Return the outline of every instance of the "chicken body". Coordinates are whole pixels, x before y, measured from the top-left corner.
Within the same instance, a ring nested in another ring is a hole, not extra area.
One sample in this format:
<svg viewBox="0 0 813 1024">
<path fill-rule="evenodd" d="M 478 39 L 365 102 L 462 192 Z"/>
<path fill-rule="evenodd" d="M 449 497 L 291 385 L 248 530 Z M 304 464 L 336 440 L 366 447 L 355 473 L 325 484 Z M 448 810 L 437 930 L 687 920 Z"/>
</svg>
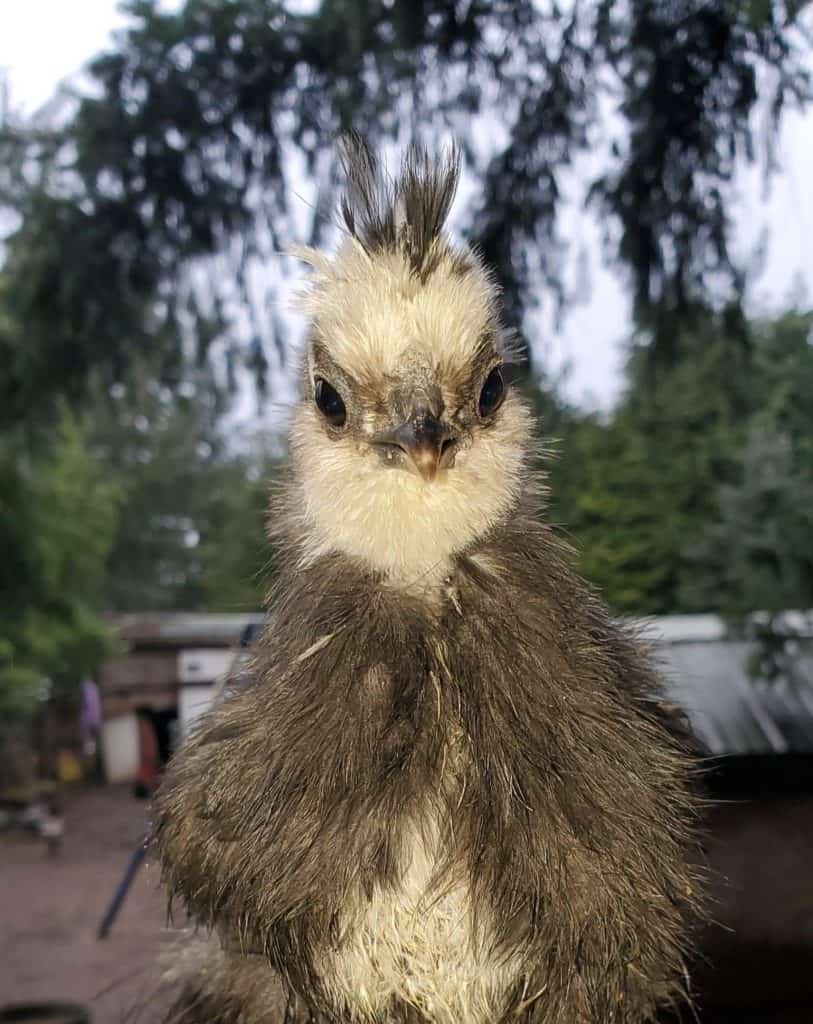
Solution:
<svg viewBox="0 0 813 1024">
<path fill-rule="evenodd" d="M 271 520 L 284 559 L 251 684 L 212 712 L 174 760 L 157 802 L 157 842 L 169 888 L 214 935 L 175 1010 L 185 1019 L 252 1024 L 282 1016 L 351 1021 L 479 1024 L 522 1018 L 542 1024 L 641 1024 L 682 993 L 688 924 L 695 902 L 691 765 L 644 648 L 611 620 L 540 517 L 540 485 L 531 468 L 533 436 L 529 409 L 504 377 L 510 352 L 499 324 L 496 290 L 474 254 L 453 248 L 441 233 L 457 170 L 413 151 L 395 185 L 388 188 L 366 148 L 348 153 L 347 240 L 334 258 L 305 253 L 316 274 L 304 305 L 312 324 L 292 428 L 292 472 Z"/>
</svg>

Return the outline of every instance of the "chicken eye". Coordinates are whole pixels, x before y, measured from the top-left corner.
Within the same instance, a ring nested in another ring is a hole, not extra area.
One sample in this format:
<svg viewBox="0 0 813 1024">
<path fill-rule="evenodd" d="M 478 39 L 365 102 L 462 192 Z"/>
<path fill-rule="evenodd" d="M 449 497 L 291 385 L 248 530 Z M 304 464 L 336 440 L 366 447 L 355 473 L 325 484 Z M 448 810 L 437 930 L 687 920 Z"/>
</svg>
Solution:
<svg viewBox="0 0 813 1024">
<path fill-rule="evenodd" d="M 504 399 L 505 389 L 501 368 L 496 366 L 488 375 L 483 385 L 478 402 L 478 410 L 481 417 L 485 418 L 495 413 Z"/>
<path fill-rule="evenodd" d="M 346 423 L 346 408 L 344 402 L 339 394 L 333 386 L 321 377 L 316 377 L 314 383 L 314 397 L 316 405 L 325 418 L 332 426 L 340 427 Z"/>
</svg>

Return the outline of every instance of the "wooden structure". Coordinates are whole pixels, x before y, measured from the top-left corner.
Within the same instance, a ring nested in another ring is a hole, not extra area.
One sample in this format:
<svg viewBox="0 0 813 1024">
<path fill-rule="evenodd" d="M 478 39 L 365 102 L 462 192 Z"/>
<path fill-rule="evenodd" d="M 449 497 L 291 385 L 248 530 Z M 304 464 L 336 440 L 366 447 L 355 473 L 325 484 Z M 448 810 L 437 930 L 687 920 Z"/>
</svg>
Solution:
<svg viewBox="0 0 813 1024">
<path fill-rule="evenodd" d="M 121 653 L 105 661 L 100 668 L 98 679 L 103 711 L 102 750 L 106 778 L 112 782 L 137 781 L 145 771 L 145 759 L 152 763 L 164 761 L 178 733 L 184 734 L 197 716 L 209 706 L 219 684 L 231 668 L 244 633 L 263 620 L 260 614 L 218 614 L 151 613 L 113 616 L 109 620 L 120 643 Z"/>
</svg>

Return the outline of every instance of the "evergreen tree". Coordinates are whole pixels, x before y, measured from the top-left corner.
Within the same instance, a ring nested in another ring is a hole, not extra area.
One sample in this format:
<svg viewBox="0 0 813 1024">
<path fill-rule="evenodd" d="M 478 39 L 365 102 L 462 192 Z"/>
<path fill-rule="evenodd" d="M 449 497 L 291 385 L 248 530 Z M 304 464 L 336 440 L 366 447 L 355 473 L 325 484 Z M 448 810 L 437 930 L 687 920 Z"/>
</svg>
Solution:
<svg viewBox="0 0 813 1024">
<path fill-rule="evenodd" d="M 693 605 L 716 608 L 735 620 L 757 610 L 773 616 L 787 609 L 813 609 L 813 405 L 810 400 L 813 377 L 812 316 L 791 312 L 778 319 L 754 325 L 754 368 L 750 384 L 751 411 L 744 440 L 737 454 L 736 472 L 714 492 L 715 507 L 689 547 L 691 571 L 686 574 L 683 597 Z"/>
<path fill-rule="evenodd" d="M 608 601 L 623 612 L 654 614 L 708 609 L 694 601 L 684 584 L 697 570 L 687 551 L 716 515 L 718 487 L 736 476 L 740 450 L 744 441 L 752 386 L 751 357 L 741 344 L 739 331 L 732 336 L 726 316 L 710 317 L 681 333 L 678 359 L 654 367 L 640 343 L 631 346 L 627 369 L 627 388 L 619 404 L 606 419 L 588 415 L 573 423 L 561 461 L 570 467 L 563 481 L 554 480 L 554 506 L 560 520 L 577 539 L 581 570 L 600 587 Z"/>
<path fill-rule="evenodd" d="M 122 497 L 118 527 L 106 566 L 105 607 L 113 611 L 176 610 L 253 610 L 261 604 L 266 576 L 262 570 L 269 558 L 265 521 L 272 461 L 255 454 L 257 442 L 246 451 L 228 450 L 206 379 L 186 383 L 179 396 L 143 370 L 129 385 L 116 384 L 108 395 L 99 391 L 87 415 L 91 448 L 95 460 L 107 478 L 116 481 Z"/>
<path fill-rule="evenodd" d="M 0 717 L 24 714 L 49 693 L 74 687 L 84 674 L 94 670 L 108 643 L 108 634 L 98 614 L 107 556 L 113 539 L 119 494 L 89 454 L 83 433 L 75 417 L 63 411 L 48 451 L 40 449 L 34 455 L 21 457 L 19 431 L 0 436 Z"/>
</svg>

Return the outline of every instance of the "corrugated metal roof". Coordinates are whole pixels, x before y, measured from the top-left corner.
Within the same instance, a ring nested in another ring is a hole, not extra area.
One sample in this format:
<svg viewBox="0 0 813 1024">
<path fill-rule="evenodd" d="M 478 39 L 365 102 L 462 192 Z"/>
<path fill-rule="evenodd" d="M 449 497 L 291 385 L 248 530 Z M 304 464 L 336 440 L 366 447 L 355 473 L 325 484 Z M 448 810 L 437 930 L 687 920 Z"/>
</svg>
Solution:
<svg viewBox="0 0 813 1024">
<path fill-rule="evenodd" d="M 172 612 L 168 613 L 135 613 L 110 616 L 109 620 L 120 636 L 131 645 L 142 646 L 203 646 L 209 644 L 216 646 L 229 646 L 239 643 L 245 630 L 263 621 L 262 613 L 237 613 L 233 614 Z"/>
<path fill-rule="evenodd" d="M 695 734 L 711 754 L 721 756 L 813 754 L 813 633 L 810 616 L 791 613 L 783 618 L 782 627 L 793 632 L 796 651 L 793 660 L 793 677 L 769 681 L 753 680 L 747 664 L 757 648 L 755 642 L 729 635 L 724 621 L 715 616 L 678 616 L 653 619 L 644 624 L 644 633 L 654 642 L 660 663 L 666 677 L 670 697 L 685 709 Z"/>
</svg>

